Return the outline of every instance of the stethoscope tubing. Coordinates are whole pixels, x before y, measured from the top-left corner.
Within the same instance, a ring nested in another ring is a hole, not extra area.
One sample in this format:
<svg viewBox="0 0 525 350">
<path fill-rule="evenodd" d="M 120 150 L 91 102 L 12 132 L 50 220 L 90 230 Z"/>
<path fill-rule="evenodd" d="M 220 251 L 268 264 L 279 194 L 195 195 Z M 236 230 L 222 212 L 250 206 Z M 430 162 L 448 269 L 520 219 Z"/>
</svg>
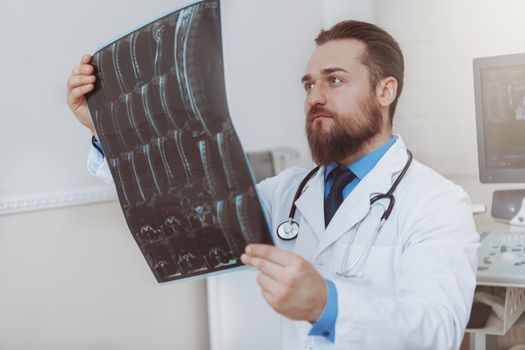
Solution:
<svg viewBox="0 0 525 350">
<path fill-rule="evenodd" d="M 359 231 L 359 226 L 357 227 L 355 232 L 352 238 L 352 242 L 349 243 L 346 248 L 342 263 L 339 270 L 336 274 L 337 276 L 345 278 L 357 277 L 361 277 L 362 275 L 350 273 L 354 268 L 370 249 L 373 245 L 383 226 L 386 221 L 385 219 L 381 219 L 374 232 L 356 258 L 354 259 L 348 268 L 344 269 L 344 266 L 347 265 L 348 260 L 351 246 L 352 246 L 353 240 Z"/>
<path fill-rule="evenodd" d="M 403 179 L 412 161 L 413 157 L 411 152 L 407 149 L 408 159 L 401 172 L 387 193 L 379 194 L 373 197 L 370 201 L 370 210 L 373 205 L 380 200 L 385 199 L 389 200 L 388 207 L 384 210 L 379 223 L 371 236 L 356 258 L 352 262 L 348 268 L 344 269 L 348 262 L 350 250 L 353 241 L 359 230 L 360 222 L 358 225 L 355 232 L 346 248 L 342 263 L 339 270 L 336 274 L 340 277 L 348 278 L 353 277 L 361 277 L 363 274 L 354 274 L 350 273 L 353 269 L 365 255 L 373 245 L 383 226 L 390 216 L 393 210 L 395 203 L 394 193 L 402 179 Z M 288 220 L 280 224 L 277 229 L 277 235 L 283 240 L 289 241 L 297 238 L 299 231 L 299 224 L 294 219 L 295 213 L 297 208 L 295 204 L 304 191 L 307 183 L 319 170 L 321 166 L 317 166 L 308 173 L 301 182 L 295 194 L 289 214 Z"/>
<path fill-rule="evenodd" d="M 304 191 L 307 183 L 318 171 L 320 168 L 320 166 L 317 166 L 311 170 L 303 179 L 299 185 L 298 190 L 296 191 L 288 217 L 289 217 L 292 221 L 295 216 L 295 213 L 297 208 L 295 204 L 296 200 L 297 201 Z"/>
<path fill-rule="evenodd" d="M 377 195 L 370 200 L 372 206 L 372 204 L 381 199 L 388 198 L 390 201 L 389 206 L 385 212 L 382 218 L 383 219 L 387 220 L 392 212 L 395 201 L 393 194 L 402 179 L 405 175 L 412 161 L 413 156 L 411 152 L 407 149 L 408 159 L 404 167 L 394 183 L 391 187 L 387 193 Z M 318 171 L 320 168 L 320 166 L 316 166 L 305 176 L 299 185 L 294 197 L 288 216 L 289 220 L 285 222 L 291 222 L 295 216 L 296 210 L 297 208 L 295 204 L 304 191 L 307 183 Z"/>
</svg>

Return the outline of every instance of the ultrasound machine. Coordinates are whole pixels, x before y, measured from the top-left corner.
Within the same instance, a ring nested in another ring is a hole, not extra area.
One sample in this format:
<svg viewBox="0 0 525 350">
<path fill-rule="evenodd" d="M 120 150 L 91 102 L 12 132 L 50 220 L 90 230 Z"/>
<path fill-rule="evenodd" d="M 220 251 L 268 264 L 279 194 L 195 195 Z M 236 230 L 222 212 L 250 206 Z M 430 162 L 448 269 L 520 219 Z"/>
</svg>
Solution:
<svg viewBox="0 0 525 350">
<path fill-rule="evenodd" d="M 525 183 L 525 53 L 501 56 L 478 58 L 474 60 L 474 79 L 479 171 L 481 183 Z M 482 245 L 478 253 L 478 282 L 525 283 L 525 185 L 523 189 L 495 191 L 492 198 L 491 216 L 495 219 L 509 224 L 508 230 L 500 231 L 492 230 L 480 232 Z"/>
</svg>

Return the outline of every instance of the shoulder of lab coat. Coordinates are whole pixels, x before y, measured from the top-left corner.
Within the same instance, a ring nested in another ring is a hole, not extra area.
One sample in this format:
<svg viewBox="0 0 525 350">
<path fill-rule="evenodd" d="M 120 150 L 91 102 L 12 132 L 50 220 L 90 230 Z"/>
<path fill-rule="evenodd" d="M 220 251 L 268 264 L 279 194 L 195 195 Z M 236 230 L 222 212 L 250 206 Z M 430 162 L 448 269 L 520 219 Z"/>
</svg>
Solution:
<svg viewBox="0 0 525 350">
<path fill-rule="evenodd" d="M 336 344 L 360 343 L 362 348 L 403 349 L 459 349 L 470 312 L 476 283 L 477 251 L 479 244 L 479 235 L 476 231 L 472 215 L 469 197 L 461 187 L 454 184 L 431 169 L 414 160 L 413 164 L 396 192 L 396 204 L 392 217 L 395 221 L 398 238 L 399 259 L 394 267 L 395 296 L 391 298 L 378 298 L 363 294 L 363 289 L 353 288 L 353 284 L 338 279 L 334 280 L 338 291 L 339 314 L 336 326 Z"/>
<path fill-rule="evenodd" d="M 114 181 L 111 174 L 106 158 L 91 144 L 88 155 L 87 162 L 87 166 L 89 173 L 109 184 L 113 184 L 114 186 Z"/>
</svg>

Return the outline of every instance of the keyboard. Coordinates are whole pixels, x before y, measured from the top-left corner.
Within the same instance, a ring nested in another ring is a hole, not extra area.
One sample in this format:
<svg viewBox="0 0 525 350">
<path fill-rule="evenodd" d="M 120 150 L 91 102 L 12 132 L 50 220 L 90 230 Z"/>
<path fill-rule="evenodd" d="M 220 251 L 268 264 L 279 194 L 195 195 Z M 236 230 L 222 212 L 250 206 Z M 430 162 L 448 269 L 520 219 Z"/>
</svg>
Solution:
<svg viewBox="0 0 525 350">
<path fill-rule="evenodd" d="M 480 232 L 481 246 L 478 251 L 478 265 L 477 278 L 478 282 L 517 283 L 525 283 L 525 231 L 515 231 L 488 230 Z"/>
</svg>

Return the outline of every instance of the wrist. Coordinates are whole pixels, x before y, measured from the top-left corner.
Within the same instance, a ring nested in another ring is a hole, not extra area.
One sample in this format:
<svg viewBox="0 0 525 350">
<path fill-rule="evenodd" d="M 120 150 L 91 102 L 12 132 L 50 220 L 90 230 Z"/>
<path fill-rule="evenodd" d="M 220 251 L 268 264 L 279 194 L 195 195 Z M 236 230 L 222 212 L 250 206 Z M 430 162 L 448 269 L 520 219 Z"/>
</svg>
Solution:
<svg viewBox="0 0 525 350">
<path fill-rule="evenodd" d="M 328 288 L 325 280 L 323 278 L 323 287 L 319 289 L 321 290 L 321 291 L 318 298 L 319 301 L 314 309 L 312 313 L 312 316 L 309 321 L 310 323 L 314 323 L 318 322 L 323 314 L 327 304 L 328 298 Z"/>
</svg>

